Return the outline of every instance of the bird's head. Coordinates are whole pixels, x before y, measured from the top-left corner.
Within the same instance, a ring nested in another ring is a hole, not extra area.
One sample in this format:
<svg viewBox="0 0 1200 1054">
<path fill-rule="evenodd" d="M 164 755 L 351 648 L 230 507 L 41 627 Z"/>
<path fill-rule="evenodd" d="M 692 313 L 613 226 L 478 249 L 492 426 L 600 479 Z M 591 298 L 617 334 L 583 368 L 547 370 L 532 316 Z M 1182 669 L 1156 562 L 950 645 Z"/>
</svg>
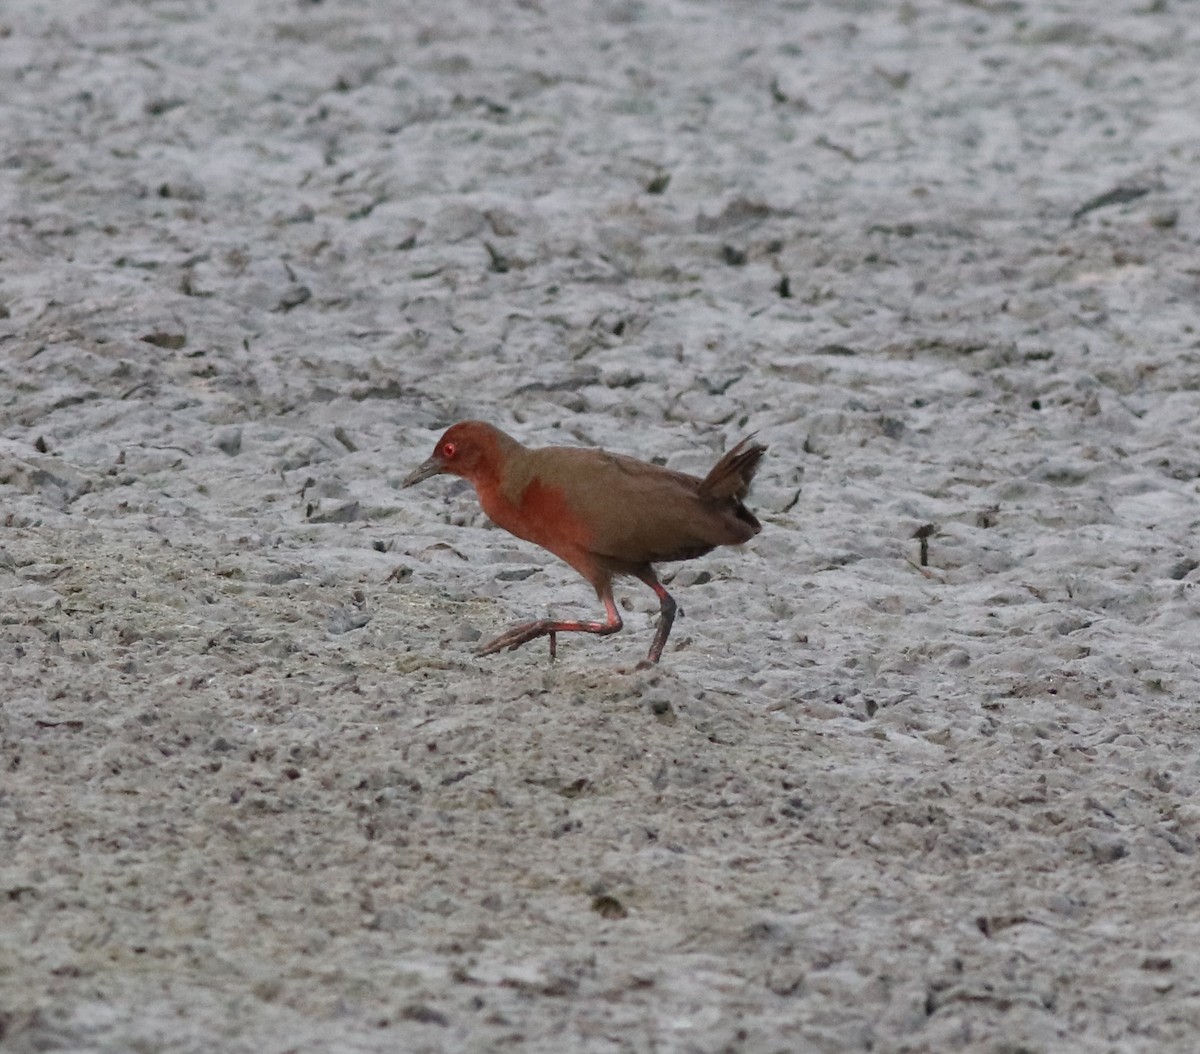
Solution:
<svg viewBox="0 0 1200 1054">
<path fill-rule="evenodd" d="M 477 421 L 464 421 L 450 427 L 437 442 L 432 455 L 403 482 L 402 487 L 409 487 L 434 475 L 443 473 L 456 475 L 474 482 L 487 474 L 497 460 L 501 441 L 509 438 L 488 423 Z"/>
</svg>

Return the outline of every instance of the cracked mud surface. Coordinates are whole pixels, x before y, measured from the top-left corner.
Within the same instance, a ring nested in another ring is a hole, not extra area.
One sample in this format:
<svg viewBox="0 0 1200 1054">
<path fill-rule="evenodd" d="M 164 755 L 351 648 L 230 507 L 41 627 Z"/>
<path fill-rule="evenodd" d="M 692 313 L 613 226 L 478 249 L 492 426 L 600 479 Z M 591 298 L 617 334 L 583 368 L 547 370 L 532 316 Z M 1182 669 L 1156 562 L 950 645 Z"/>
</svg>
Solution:
<svg viewBox="0 0 1200 1054">
<path fill-rule="evenodd" d="M 9 1 L 0 12 L 0 664 L 0 1045 L 9 1051 L 388 1051 L 1189 1052 L 1200 1026 L 1198 567 L 1200 370 L 1196 258 L 1200 29 L 1185 4 L 583 2 L 480 4 Z M 771 446 L 750 501 L 765 528 L 752 544 L 667 569 L 683 611 L 659 669 L 636 672 L 658 604 L 638 582 L 619 590 L 627 626 L 619 635 L 477 659 L 473 647 L 520 618 L 597 614 L 589 587 L 550 557 L 487 526 L 468 488 L 444 479 L 398 489 L 447 423 L 482 416 L 533 444 L 597 444 L 698 473 L 750 429 Z M 932 523 L 926 568 L 913 533 Z"/>
</svg>

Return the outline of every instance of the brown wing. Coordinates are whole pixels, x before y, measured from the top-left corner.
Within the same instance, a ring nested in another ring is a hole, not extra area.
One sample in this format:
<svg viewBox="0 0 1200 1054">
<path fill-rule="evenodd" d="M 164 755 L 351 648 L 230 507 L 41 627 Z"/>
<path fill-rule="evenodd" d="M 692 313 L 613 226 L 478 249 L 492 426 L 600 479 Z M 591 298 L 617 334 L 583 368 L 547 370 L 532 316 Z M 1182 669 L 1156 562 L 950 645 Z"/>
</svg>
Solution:
<svg viewBox="0 0 1200 1054">
<path fill-rule="evenodd" d="M 704 554 L 716 546 L 742 543 L 758 532 L 758 525 L 748 513 L 739 516 L 740 501 L 727 493 L 713 493 L 699 478 L 624 456 L 596 450 L 564 448 L 545 448 L 529 452 L 529 470 L 544 486 L 560 491 L 573 516 L 589 531 L 588 550 L 616 566 L 639 566 L 650 563 L 686 559 Z"/>
</svg>

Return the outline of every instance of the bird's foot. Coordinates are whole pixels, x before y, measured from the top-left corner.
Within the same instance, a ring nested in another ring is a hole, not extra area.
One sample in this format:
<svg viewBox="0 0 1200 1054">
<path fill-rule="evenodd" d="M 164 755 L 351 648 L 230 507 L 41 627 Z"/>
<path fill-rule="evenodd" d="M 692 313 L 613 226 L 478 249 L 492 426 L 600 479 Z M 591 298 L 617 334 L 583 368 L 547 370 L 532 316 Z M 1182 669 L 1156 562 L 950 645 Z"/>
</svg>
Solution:
<svg viewBox="0 0 1200 1054">
<path fill-rule="evenodd" d="M 610 621 L 604 622 L 538 620 L 515 626 L 484 645 L 477 651 L 477 655 L 489 655 L 505 650 L 513 650 L 530 641 L 542 636 L 549 636 L 550 658 L 555 659 L 557 647 L 557 633 L 580 632 L 605 635 L 618 631 L 622 625 L 614 605 L 610 612 Z"/>
<path fill-rule="evenodd" d="M 555 625 L 547 620 L 537 620 L 513 627 L 479 648 L 475 654 L 481 656 L 495 654 L 506 649 L 511 651 L 530 641 L 542 636 L 550 636 L 551 658 L 555 656 L 556 648 Z"/>
</svg>

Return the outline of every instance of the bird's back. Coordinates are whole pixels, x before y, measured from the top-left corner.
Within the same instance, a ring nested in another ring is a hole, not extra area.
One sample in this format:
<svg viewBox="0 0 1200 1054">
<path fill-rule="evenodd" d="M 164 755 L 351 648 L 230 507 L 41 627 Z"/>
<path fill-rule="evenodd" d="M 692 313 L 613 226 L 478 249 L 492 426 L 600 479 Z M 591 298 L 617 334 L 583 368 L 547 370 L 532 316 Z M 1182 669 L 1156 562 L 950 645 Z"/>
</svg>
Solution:
<svg viewBox="0 0 1200 1054">
<path fill-rule="evenodd" d="M 592 449 L 549 447 L 526 451 L 519 476 L 513 483 L 512 497 L 523 504 L 532 499 L 554 506 L 563 531 L 574 531 L 582 547 L 616 569 L 697 557 L 720 545 L 741 544 L 757 534 L 761 527 L 741 502 L 763 449 L 759 446 L 741 486 L 708 486 L 726 460 L 736 451 L 731 451 L 705 480 L 632 458 Z"/>
</svg>

